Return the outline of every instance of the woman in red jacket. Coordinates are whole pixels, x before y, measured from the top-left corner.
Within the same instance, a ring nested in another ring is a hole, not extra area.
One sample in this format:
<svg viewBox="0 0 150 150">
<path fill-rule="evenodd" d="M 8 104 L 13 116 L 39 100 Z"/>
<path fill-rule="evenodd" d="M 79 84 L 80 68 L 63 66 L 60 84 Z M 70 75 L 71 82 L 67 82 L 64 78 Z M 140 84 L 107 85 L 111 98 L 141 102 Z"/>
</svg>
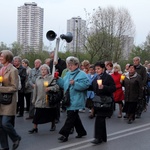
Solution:
<svg viewBox="0 0 150 150">
<path fill-rule="evenodd" d="M 118 103 L 119 107 L 119 111 L 118 118 L 122 118 L 122 114 L 123 102 L 122 102 L 124 99 L 124 94 L 122 88 L 121 81 L 120 83 L 121 75 L 121 68 L 119 64 L 115 64 L 114 67 L 113 73 L 111 75 L 113 78 L 116 86 L 116 90 L 113 94 L 115 104 L 116 103 Z"/>
</svg>

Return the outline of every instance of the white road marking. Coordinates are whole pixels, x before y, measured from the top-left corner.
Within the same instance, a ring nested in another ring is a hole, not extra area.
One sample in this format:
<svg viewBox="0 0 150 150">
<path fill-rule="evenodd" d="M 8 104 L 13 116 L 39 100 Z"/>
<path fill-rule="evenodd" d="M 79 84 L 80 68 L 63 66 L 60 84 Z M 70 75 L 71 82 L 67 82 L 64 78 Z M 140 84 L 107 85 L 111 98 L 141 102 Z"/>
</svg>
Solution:
<svg viewBox="0 0 150 150">
<path fill-rule="evenodd" d="M 116 137 L 108 138 L 108 140 L 106 141 L 111 141 L 119 138 L 124 137 L 138 133 L 148 130 L 150 130 L 150 127 L 148 127 L 147 126 L 150 126 L 150 123 L 148 123 L 143 125 L 137 126 L 132 128 L 119 131 L 114 133 L 108 134 L 108 137 L 113 136 L 115 136 Z M 92 143 L 90 144 L 86 144 L 87 143 L 91 142 L 93 140 L 93 137 L 92 139 L 86 140 L 80 142 L 69 144 L 55 148 L 49 149 L 50 150 L 60 150 L 68 148 L 68 150 L 70 146 L 71 150 L 79 150 L 93 145 Z M 72 148 L 75 146 L 79 145 L 82 144 L 83 146 L 80 146 L 76 148 Z M 85 142 L 86 145 L 83 145 Z M 144 128 L 144 129 L 140 129 L 140 128 Z M 117 136 L 116 136 L 114 135 L 119 135 Z M 122 134 L 120 135 L 117 134 Z M 146 127 L 147 127 L 146 129 L 145 127 Z M 128 132 L 130 133 L 127 133 Z"/>
</svg>

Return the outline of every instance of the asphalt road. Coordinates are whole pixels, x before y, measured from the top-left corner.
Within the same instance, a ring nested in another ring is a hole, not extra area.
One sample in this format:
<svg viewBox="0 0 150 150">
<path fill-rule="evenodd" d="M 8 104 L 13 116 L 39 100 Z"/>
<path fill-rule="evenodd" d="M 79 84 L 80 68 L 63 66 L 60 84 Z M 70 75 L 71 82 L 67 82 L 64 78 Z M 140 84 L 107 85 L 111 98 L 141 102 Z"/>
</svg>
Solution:
<svg viewBox="0 0 150 150">
<path fill-rule="evenodd" d="M 93 140 L 94 130 L 94 125 L 95 119 L 89 119 L 88 117 L 89 113 L 87 109 L 85 113 L 80 113 L 81 118 L 84 126 L 87 132 L 87 136 L 80 139 L 76 139 L 75 136 L 77 135 L 76 132 L 70 135 L 68 141 L 64 143 L 59 143 L 59 141 L 57 140 L 60 135 L 58 133 L 60 129 L 63 125 L 66 117 L 66 113 L 61 113 L 61 116 L 60 121 L 56 126 L 56 131 L 51 132 L 49 131 L 51 124 L 52 123 L 43 124 L 38 127 L 39 131 L 38 133 L 30 134 L 28 134 L 28 130 L 32 129 L 33 127 L 32 120 L 28 120 L 24 119 L 28 116 L 27 112 L 23 118 L 17 118 L 16 116 L 16 129 L 19 134 L 22 138 L 18 150 L 100 150 L 98 149 L 105 150 L 149 150 L 150 148 L 150 108 L 149 106 L 147 112 L 143 112 L 142 117 L 143 118 L 137 119 L 131 124 L 127 124 L 127 120 L 123 118 L 117 118 L 117 114 L 118 110 L 115 111 L 113 115 L 110 119 L 108 118 L 106 122 L 107 126 L 108 141 L 107 143 L 103 143 L 99 145 L 94 145 L 90 142 Z M 9 139 L 10 149 L 12 145 L 12 143 Z"/>
</svg>

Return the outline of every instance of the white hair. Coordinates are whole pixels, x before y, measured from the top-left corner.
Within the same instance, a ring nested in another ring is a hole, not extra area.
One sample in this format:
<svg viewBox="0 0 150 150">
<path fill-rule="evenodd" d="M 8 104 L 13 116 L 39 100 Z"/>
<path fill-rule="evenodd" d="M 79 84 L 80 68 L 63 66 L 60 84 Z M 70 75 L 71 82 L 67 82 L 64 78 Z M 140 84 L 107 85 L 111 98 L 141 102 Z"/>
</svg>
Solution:
<svg viewBox="0 0 150 150">
<path fill-rule="evenodd" d="M 68 63 L 71 58 L 75 56 L 70 56 L 66 58 L 66 63 Z"/>
<path fill-rule="evenodd" d="M 78 58 L 73 56 L 70 56 L 67 63 L 70 64 L 79 65 L 79 63 L 80 63 Z"/>
<path fill-rule="evenodd" d="M 43 67 L 47 69 L 49 75 L 50 73 L 50 67 L 46 64 L 44 64 L 40 66 L 39 71 L 40 69 L 40 72 Z"/>
</svg>

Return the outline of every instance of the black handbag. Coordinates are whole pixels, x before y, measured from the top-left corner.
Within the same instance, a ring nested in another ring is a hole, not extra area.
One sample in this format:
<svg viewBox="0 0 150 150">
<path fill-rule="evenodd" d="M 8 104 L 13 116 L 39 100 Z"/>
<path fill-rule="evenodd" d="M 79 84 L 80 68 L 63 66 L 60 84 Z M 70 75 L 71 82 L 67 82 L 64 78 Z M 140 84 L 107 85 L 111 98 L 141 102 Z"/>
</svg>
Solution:
<svg viewBox="0 0 150 150">
<path fill-rule="evenodd" d="M 12 103 L 12 95 L 14 94 L 10 93 L 0 93 L 0 104 L 7 105 L 8 105 Z"/>
<path fill-rule="evenodd" d="M 48 98 L 49 106 L 51 107 L 56 105 L 60 100 L 59 94 L 60 93 L 51 91 L 49 92 L 48 93 Z"/>
<path fill-rule="evenodd" d="M 68 88 L 64 95 L 63 99 L 62 100 L 62 106 L 69 107 L 70 105 L 70 95 L 69 88 Z"/>
<path fill-rule="evenodd" d="M 95 95 L 94 99 L 93 97 L 93 102 L 94 108 L 98 109 L 102 109 L 100 110 L 104 109 L 105 110 L 113 108 L 112 107 L 112 103 L 113 101 L 111 97 L 109 96 L 99 96 Z"/>
<path fill-rule="evenodd" d="M 65 107 L 69 107 L 71 103 L 70 100 L 70 91 L 69 90 L 71 85 L 69 83 L 69 86 L 65 93 L 64 92 L 64 97 L 62 99 L 62 106 Z M 78 71 L 74 76 L 72 79 L 73 80 L 77 75 L 80 71 Z"/>
</svg>

